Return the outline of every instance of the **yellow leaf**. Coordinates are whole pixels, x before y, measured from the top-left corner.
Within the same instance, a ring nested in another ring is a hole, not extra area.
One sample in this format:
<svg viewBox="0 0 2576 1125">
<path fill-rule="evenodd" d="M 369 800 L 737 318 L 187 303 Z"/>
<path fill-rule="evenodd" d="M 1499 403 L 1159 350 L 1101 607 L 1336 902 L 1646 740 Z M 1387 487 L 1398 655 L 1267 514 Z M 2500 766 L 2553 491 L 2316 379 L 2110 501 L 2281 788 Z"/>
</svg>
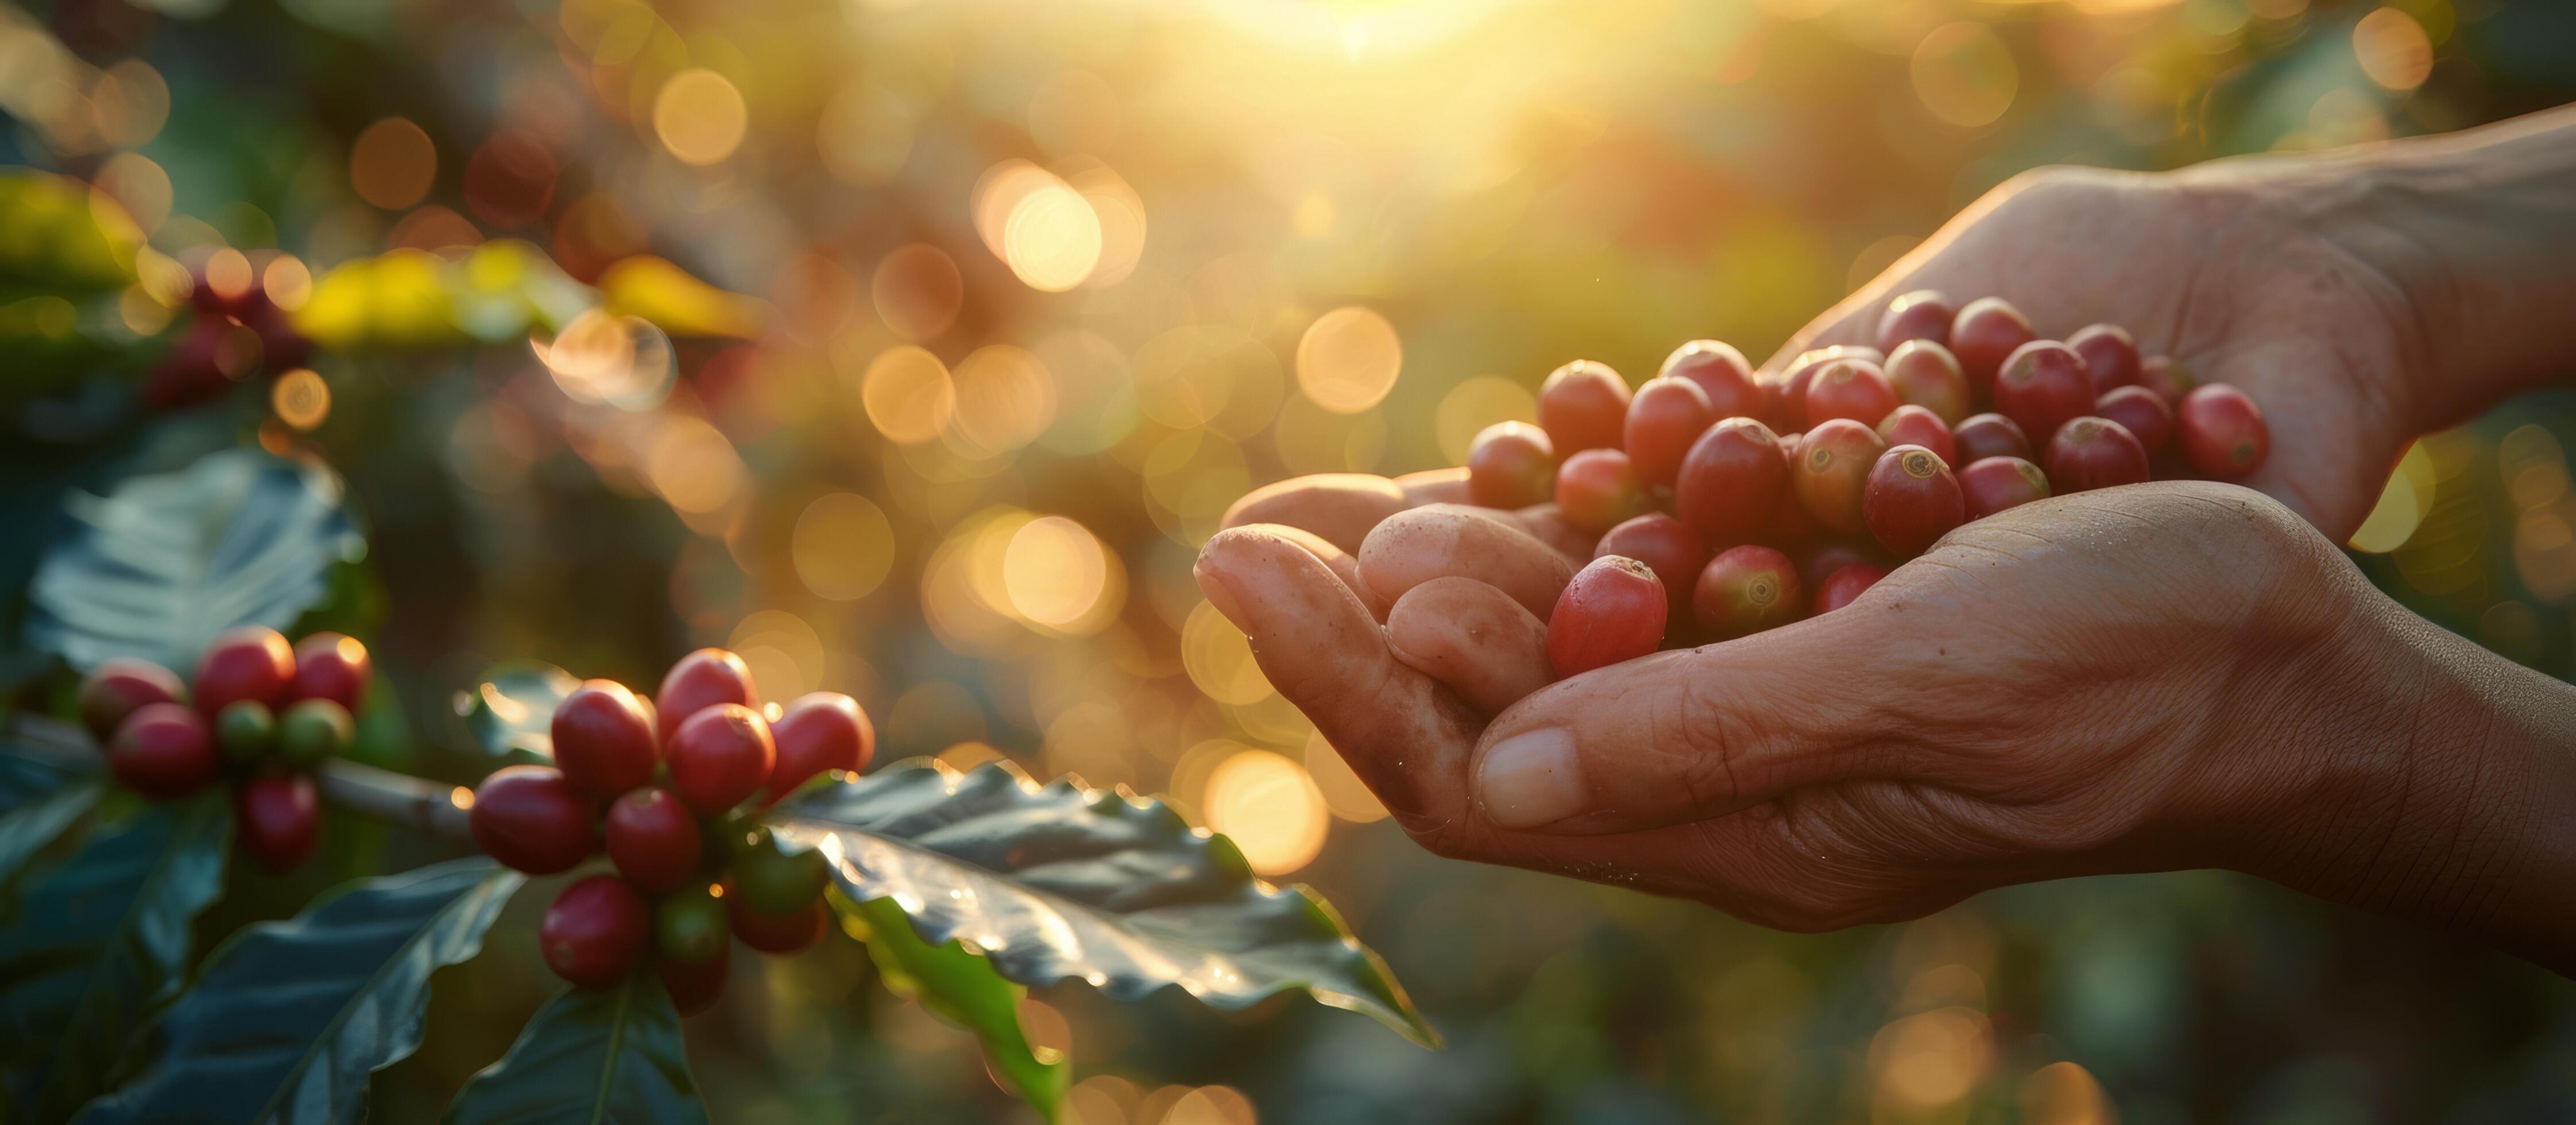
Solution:
<svg viewBox="0 0 2576 1125">
<path fill-rule="evenodd" d="M 709 285 L 662 258 L 640 254 L 611 265 L 599 281 L 606 307 L 612 314 L 640 316 L 673 336 L 752 338 L 758 335 L 771 312 L 766 303 Z"/>
</svg>

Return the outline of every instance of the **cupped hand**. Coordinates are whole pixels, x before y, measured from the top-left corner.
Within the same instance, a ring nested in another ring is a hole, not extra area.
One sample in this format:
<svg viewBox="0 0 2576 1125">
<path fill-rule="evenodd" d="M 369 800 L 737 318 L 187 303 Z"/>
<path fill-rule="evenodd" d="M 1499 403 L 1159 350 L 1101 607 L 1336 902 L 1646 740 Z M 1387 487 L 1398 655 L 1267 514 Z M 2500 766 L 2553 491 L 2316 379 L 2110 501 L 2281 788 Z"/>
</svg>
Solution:
<svg viewBox="0 0 2576 1125">
<path fill-rule="evenodd" d="M 1771 363 L 1775 369 L 1798 351 L 1835 344 L 1874 344 L 1881 314 L 1893 298 L 1919 289 L 1938 289 L 1956 303 L 1997 295 L 2020 307 L 2041 337 L 2060 339 L 2091 323 L 2110 322 L 2129 328 L 2146 354 L 2170 354 L 2204 382 L 2231 383 L 2247 391 L 2264 409 L 2273 436 L 2269 460 L 2245 484 L 2275 496 L 2339 543 L 2355 531 L 2374 505 L 2405 442 L 2440 423 L 2420 387 L 2434 370 L 2421 320 L 2397 282 L 2303 218 L 2291 189 L 2275 183 L 2286 164 L 2256 160 L 2209 164 L 2178 173 L 2146 174 L 2060 167 L 2018 176 L 1963 212 L 1923 245 L 1797 334 Z"/>
<path fill-rule="evenodd" d="M 1572 567 L 1507 513 L 1437 504 L 1383 513 L 1352 556 L 1311 533 L 1264 523 L 1229 528 L 1206 545 L 1196 571 L 1203 591 L 1245 634 L 1271 683 L 1310 717 L 1416 839 L 1441 854 L 1542 869 L 1696 898 L 1765 924 L 1808 930 L 1918 915 L 1996 885 L 2091 872 L 2253 865 L 2301 818 L 2324 744 L 2345 724 L 2367 724 L 2406 699 L 2361 639 L 2368 585 L 2333 547 L 2281 505 L 2234 486 L 2177 482 L 2033 503 L 1963 527 L 1842 610 L 1730 643 L 1666 652 L 1549 685 L 1538 618 Z M 1311 487 L 1282 494 L 1323 508 Z"/>
</svg>

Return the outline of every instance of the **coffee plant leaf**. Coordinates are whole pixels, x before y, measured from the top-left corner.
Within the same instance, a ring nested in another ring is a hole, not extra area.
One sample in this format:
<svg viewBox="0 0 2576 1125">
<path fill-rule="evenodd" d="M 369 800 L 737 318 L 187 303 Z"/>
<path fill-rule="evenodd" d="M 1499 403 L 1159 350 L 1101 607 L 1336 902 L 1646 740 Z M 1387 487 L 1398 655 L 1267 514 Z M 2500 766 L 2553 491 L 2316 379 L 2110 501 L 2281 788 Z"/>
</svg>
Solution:
<svg viewBox="0 0 2576 1125">
<path fill-rule="evenodd" d="M 915 999 L 933 1013 L 968 1030 L 977 1037 L 994 1069 L 1008 1080 L 1014 1092 L 1049 1121 L 1059 1120 L 1072 1069 L 1060 1052 L 1031 1044 L 1019 1019 L 1019 1004 L 1026 990 L 1002 978 L 986 960 L 953 941 L 936 946 L 922 940 L 899 907 L 887 898 L 857 904 L 837 894 L 831 901 L 845 919 L 854 921 L 887 989 Z"/>
<path fill-rule="evenodd" d="M 905 763 L 802 793 L 774 810 L 772 825 L 783 840 L 823 850 L 841 892 L 857 903 L 891 898 L 933 946 L 961 939 L 1007 980 L 1035 986 L 1075 977 L 1122 1001 L 1174 986 L 1221 1010 L 1242 1009 L 1283 991 L 1303 990 L 1321 1003 L 1369 1014 L 1419 1044 L 1436 1045 L 1437 1035 L 1416 1011 L 1381 959 L 1357 942 L 1332 908 L 1305 886 L 1275 888 L 1257 879 L 1230 840 L 1193 829 L 1166 803 L 1088 787 L 1072 777 L 1041 786 L 1009 762 L 990 762 L 964 774 L 934 763 Z"/>
<path fill-rule="evenodd" d="M 552 715 L 566 697 L 579 688 L 582 680 L 553 665 L 534 661 L 515 661 L 494 666 L 483 674 L 474 685 L 455 694 L 454 707 L 478 749 L 505 764 L 551 764 L 553 757 L 550 729 Z"/>
<path fill-rule="evenodd" d="M 318 900 L 293 919 L 250 926 L 212 952 L 196 984 L 163 1011 L 154 1024 L 149 1059 L 131 1084 L 91 1106 L 79 1120 L 85 1125 L 182 1120 L 307 1123 L 360 1121 L 366 1116 L 368 1086 L 375 1071 L 410 1055 L 422 1041 L 433 973 L 474 956 L 500 910 L 525 879 L 480 856 L 352 883 Z"/>
<path fill-rule="evenodd" d="M 702 1125 L 709 1119 L 688 1068 L 677 1010 L 653 971 L 636 971 L 618 986 L 602 989 L 571 988 L 538 1011 L 502 1059 L 474 1076 L 451 1103 L 443 1120 L 460 1125 L 489 1122 L 616 1122 L 622 1125 Z"/>
</svg>

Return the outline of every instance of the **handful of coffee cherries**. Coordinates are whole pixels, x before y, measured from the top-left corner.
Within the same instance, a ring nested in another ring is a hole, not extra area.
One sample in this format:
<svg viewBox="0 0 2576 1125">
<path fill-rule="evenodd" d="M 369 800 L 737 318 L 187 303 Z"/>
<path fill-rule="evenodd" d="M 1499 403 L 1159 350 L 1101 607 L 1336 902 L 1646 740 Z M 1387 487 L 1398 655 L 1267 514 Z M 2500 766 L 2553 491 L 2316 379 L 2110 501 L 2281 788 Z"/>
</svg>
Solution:
<svg viewBox="0 0 2576 1125">
<path fill-rule="evenodd" d="M 1738 637 L 1839 608 L 1962 523 L 2053 495 L 2190 475 L 2231 481 L 2256 472 L 2268 454 L 2269 433 L 2260 408 L 2235 386 L 2200 384 L 2170 357 L 2146 356 L 2122 326 L 2091 324 L 2062 341 L 2041 339 L 2019 309 L 1995 296 L 1958 305 L 1930 289 L 1896 297 L 1880 320 L 1877 347 L 1837 346 L 1801 354 L 1778 376 L 1759 376 L 1735 347 L 1709 339 L 1684 344 L 1636 391 L 1604 364 L 1580 360 L 1553 371 L 1539 392 L 1537 425 L 1505 421 L 1480 432 L 1467 455 L 1471 501 L 1510 510 L 1553 502 L 1565 523 L 1599 537 L 1593 560 L 1567 585 L 1548 622 L 1548 655 L 1559 678 L 1653 652 L 1672 631 L 1708 641 Z"/>
</svg>

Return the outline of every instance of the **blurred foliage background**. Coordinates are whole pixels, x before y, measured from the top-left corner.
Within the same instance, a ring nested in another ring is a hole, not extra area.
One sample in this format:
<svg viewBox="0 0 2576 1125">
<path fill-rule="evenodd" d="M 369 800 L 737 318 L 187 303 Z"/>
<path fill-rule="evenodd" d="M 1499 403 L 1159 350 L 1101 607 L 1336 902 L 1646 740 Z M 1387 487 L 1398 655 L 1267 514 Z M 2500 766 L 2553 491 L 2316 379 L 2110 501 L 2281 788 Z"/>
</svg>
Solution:
<svg viewBox="0 0 2576 1125">
<path fill-rule="evenodd" d="M 615 317 L 433 357 L 333 356 L 200 415 L 192 442 L 310 449 L 346 472 L 374 546 L 358 605 L 396 704 L 375 757 L 430 774 L 460 770 L 455 695 L 495 660 L 525 656 L 639 684 L 702 643 L 741 651 L 773 699 L 827 687 L 860 697 L 894 757 L 1002 758 L 1167 795 L 1275 878 L 1313 882 L 1390 961 L 1452 1045 L 1419 1052 L 1370 1022 L 1291 1003 L 1230 1017 L 1176 1001 L 1114 1006 L 1071 986 L 1029 1000 L 1032 1037 L 1072 1050 L 1082 1122 L 1868 1120 L 2091 1122 L 2576 1118 L 2576 986 L 2508 958 L 2215 873 L 2085 880 L 1997 892 L 1911 925 L 1789 937 L 1634 893 L 1430 859 L 1407 842 L 1197 595 L 1188 564 L 1228 502 L 1253 485 L 1312 471 L 1404 472 L 1456 464 L 1479 426 L 1528 414 L 1543 373 L 1585 355 L 1640 379 L 1680 340 L 1718 336 L 1758 356 L 2011 173 L 2055 161 L 2143 169 L 2461 128 L 2576 97 L 2576 9 L 2555 0 L 2083 0 L 2019 3 L 1966 0 L 668 0 L 18 0 L 0 6 L 0 159 L 93 181 L 177 264 L 253 271 L 279 303 L 355 302 L 298 315 L 406 324 L 403 285 L 332 270 L 404 247 L 484 271 L 547 258 L 673 334 Z M 2412 449 L 2354 549 L 2373 579 L 2442 625 L 2561 678 L 2576 675 L 2576 507 L 2567 465 L 2576 395 L 2529 398 Z M 787 961 L 742 958 L 726 1007 L 690 1025 L 695 1068 L 722 1121 L 929 1121 L 1024 1113 L 986 1077 L 969 1037 L 880 989 L 855 945 Z M 498 1052 L 551 985 L 522 926 L 441 982 L 429 1048 L 377 1085 L 382 1119 L 413 1120 Z M 344 870 L 404 844 L 335 823 Z M 653 254 L 744 298 L 660 276 L 601 274 Z M 0 330 L 42 336 L 41 311 L 0 304 Z M 157 332 L 148 302 L 122 302 L 122 332 Z"/>
</svg>

